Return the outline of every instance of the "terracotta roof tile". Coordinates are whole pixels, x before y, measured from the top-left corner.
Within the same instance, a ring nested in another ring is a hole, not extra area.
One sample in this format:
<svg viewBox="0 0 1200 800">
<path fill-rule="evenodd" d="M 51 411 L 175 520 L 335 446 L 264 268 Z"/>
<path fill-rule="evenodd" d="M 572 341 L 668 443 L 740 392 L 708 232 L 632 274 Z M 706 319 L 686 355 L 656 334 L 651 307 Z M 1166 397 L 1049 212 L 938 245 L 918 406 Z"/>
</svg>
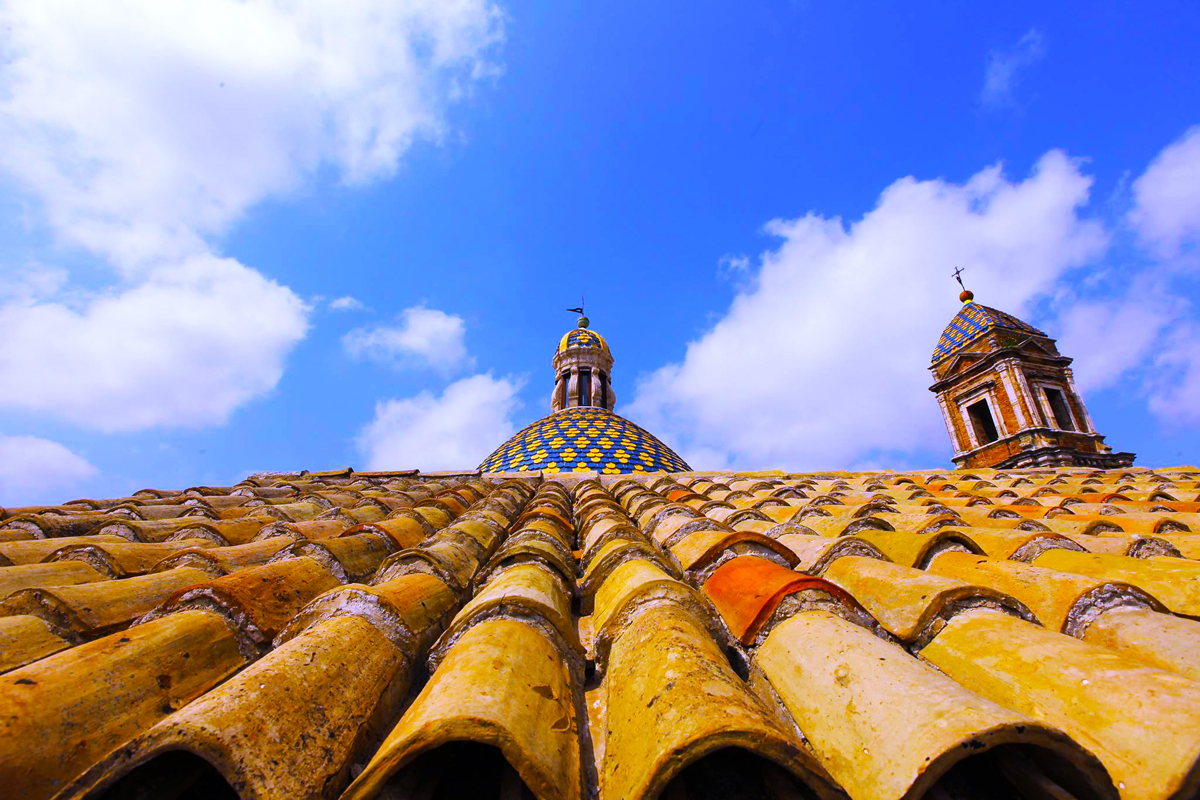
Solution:
<svg viewBox="0 0 1200 800">
<path fill-rule="evenodd" d="M 991 610 L 981 609 L 956 616 L 920 654 L 947 675 L 983 697 L 1056 726 L 1100 758 L 1124 798 L 1187 797 L 1200 790 L 1200 685 L 1179 675 L 1146 666 L 1142 662 Z"/>
<path fill-rule="evenodd" d="M 1195 470 L 1044 470 L 956 473 L 730 473 L 505 475 L 335 472 L 263 474 L 238 484 L 7 510 L 0 524 L 0 691 L 0 758 L 8 792 L 22 797 L 137 791 L 187 780 L 211 795 L 228 786 L 245 797 L 366 796 L 384 790 L 586 798 L 701 797 L 728 785 L 779 800 L 801 796 L 870 798 L 1045 796 L 1163 798 L 1195 794 L 1200 750 L 1200 600 L 1200 508 Z"/>
<path fill-rule="evenodd" d="M 856 799 L 883 800 L 921 796 L 960 761 L 1004 763 L 1029 751 L 1074 769 L 1096 797 L 1117 797 L 1110 778 L 1097 758 L 1055 728 L 979 696 L 874 635 L 829 612 L 815 611 L 795 616 L 775 629 L 757 652 L 755 659 L 833 777 Z M 966 792 L 959 796 L 982 796 L 967 782 Z M 846 714 L 830 714 L 835 707 L 847 709 Z"/>
<path fill-rule="evenodd" d="M 603 689 L 605 697 L 603 720 L 606 731 L 600 768 L 600 793 L 606 797 L 655 797 L 685 768 L 721 749 L 736 747 L 783 767 L 795 780 L 821 797 L 834 797 L 838 792 L 815 757 L 765 711 L 743 682 L 693 610 L 672 602 L 660 602 L 650 606 L 623 630 L 614 643 Z"/>
<path fill-rule="evenodd" d="M 65 635 L 58 633 L 46 620 L 30 615 L 0 617 L 0 674 L 53 654 L 67 648 L 76 643 Z"/>
</svg>

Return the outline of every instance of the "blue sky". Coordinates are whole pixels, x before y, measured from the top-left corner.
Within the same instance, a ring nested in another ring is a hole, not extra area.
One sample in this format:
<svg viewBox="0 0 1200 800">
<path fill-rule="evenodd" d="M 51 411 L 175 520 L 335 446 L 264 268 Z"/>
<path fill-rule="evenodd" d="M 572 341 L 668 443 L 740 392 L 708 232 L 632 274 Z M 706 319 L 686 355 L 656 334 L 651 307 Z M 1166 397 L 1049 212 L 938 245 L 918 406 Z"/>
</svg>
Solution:
<svg viewBox="0 0 1200 800">
<path fill-rule="evenodd" d="M 657 433 L 698 468 L 913 468 L 947 466 L 950 447 L 929 386 L 928 356 L 959 303 L 950 271 L 959 264 L 980 301 L 1017 314 L 1060 338 L 1099 431 L 1145 466 L 1195 463 L 1200 436 L 1200 321 L 1196 309 L 1200 198 L 1200 74 L 1194 64 L 1200 12 L 1189 3 L 938 5 L 767 4 L 355 3 L 116 2 L 103 13 L 56 0 L 1 3 L 6 57 L 0 71 L 0 227 L 5 243 L 0 273 L 0 504 L 123 494 L 142 487 L 232 483 L 252 471 L 365 467 L 471 468 L 512 432 L 548 411 L 550 357 L 580 295 L 614 352 L 618 410 Z"/>
</svg>

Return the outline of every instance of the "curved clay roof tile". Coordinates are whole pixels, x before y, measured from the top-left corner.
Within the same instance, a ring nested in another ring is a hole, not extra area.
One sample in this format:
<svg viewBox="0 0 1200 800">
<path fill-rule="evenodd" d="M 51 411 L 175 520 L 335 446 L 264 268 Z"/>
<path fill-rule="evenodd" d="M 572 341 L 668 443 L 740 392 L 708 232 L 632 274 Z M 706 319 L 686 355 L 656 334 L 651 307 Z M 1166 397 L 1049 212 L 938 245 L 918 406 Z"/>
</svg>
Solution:
<svg viewBox="0 0 1200 800">
<path fill-rule="evenodd" d="M 955 616 L 919 655 L 970 691 L 1005 707 L 1023 709 L 1045 723 L 1056 727 L 1099 757 L 1124 798 L 1193 797 L 1200 788 L 1200 685 L 1132 658 L 985 608 Z"/>
<path fill-rule="evenodd" d="M 494 618 L 469 628 L 447 653 L 435 673 L 362 771 L 342 796 L 343 800 L 367 800 L 391 780 L 405 786 L 406 777 L 419 785 L 422 776 L 411 774 L 424 763 L 416 757 L 464 741 L 495 747 L 534 795 L 549 800 L 578 800 L 582 795 L 582 762 L 579 743 L 580 707 L 577 684 L 556 646 L 540 630 L 513 619 Z"/>
<path fill-rule="evenodd" d="M 1096 797 L 1117 798 L 1116 790 L 1100 762 L 1054 727 L 988 701 L 871 633 L 825 610 L 801 613 L 774 628 L 754 658 L 818 755 L 853 798 L 869 800 L 924 797 L 952 767 L 971 770 L 965 760 L 990 762 L 1000 753 L 1025 756 L 1019 769 L 1031 777 L 1040 770 L 1029 767 L 1032 752 L 1040 762 L 1058 761 L 1077 773 Z M 995 768 L 981 770 L 991 790 L 1017 797 L 1019 788 L 997 786 Z M 853 714 L 828 714 L 830 708 L 854 708 Z M 905 698 L 899 702 L 879 702 L 882 697 Z M 826 643 L 825 647 L 812 647 L 815 641 Z"/>
</svg>

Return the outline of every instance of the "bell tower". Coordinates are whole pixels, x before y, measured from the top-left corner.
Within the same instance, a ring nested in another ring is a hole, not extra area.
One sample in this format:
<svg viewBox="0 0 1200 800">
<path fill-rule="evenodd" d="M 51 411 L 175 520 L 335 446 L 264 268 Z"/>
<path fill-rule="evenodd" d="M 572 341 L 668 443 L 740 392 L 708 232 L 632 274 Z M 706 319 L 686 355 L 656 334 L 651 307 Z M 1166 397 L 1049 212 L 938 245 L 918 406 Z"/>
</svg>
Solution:
<svg viewBox="0 0 1200 800">
<path fill-rule="evenodd" d="M 1059 353 L 1054 338 L 1007 313 L 974 302 L 974 294 L 964 288 L 960 296 L 963 306 L 943 332 L 929 366 L 936 382 L 929 388 L 937 397 L 954 450 L 953 462 L 960 468 L 1016 468 L 1050 466 L 1076 466 L 1108 469 L 1132 465 L 1134 453 L 1114 453 L 1095 428 L 1072 378 L 1071 359 Z"/>
</svg>

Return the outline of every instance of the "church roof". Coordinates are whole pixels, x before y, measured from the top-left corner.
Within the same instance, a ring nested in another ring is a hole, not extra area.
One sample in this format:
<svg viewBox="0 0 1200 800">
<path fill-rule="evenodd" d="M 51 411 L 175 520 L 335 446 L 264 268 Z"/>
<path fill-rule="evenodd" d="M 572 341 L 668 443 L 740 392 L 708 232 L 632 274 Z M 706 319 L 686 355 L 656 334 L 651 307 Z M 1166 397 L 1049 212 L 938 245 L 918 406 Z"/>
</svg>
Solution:
<svg viewBox="0 0 1200 800">
<path fill-rule="evenodd" d="M 598 407 L 571 407 L 556 412 L 529 425 L 498 448 L 481 463 L 480 469 L 486 472 L 524 471 L 575 472 L 592 470 L 605 474 L 689 471 L 690 467 L 672 450 L 647 431 L 611 411 Z M 579 333 L 592 333 L 581 329 Z"/>
<path fill-rule="evenodd" d="M 27 798 L 110 796 L 374 797 L 707 798 L 1095 797 L 1148 800 L 1193 796 L 1200 767 L 1200 595 L 1200 471 L 1194 469 L 1060 470 L 824 473 L 736 472 L 641 475 L 302 472 L 255 475 L 235 485 L 140 491 L 127 497 L 0 510 L 0 756 L 6 796 Z"/>
<path fill-rule="evenodd" d="M 562 337 L 557 349 L 560 353 L 573 348 L 583 348 L 597 349 L 610 353 L 609 347 L 604 337 L 592 330 L 580 327 L 571 330 Z"/>
<path fill-rule="evenodd" d="M 1044 332 L 1005 312 L 973 302 L 966 302 L 942 333 L 931 360 L 936 363 L 953 354 L 988 331 L 999 328 L 1012 330 L 1039 336 L 1047 336 Z"/>
</svg>

